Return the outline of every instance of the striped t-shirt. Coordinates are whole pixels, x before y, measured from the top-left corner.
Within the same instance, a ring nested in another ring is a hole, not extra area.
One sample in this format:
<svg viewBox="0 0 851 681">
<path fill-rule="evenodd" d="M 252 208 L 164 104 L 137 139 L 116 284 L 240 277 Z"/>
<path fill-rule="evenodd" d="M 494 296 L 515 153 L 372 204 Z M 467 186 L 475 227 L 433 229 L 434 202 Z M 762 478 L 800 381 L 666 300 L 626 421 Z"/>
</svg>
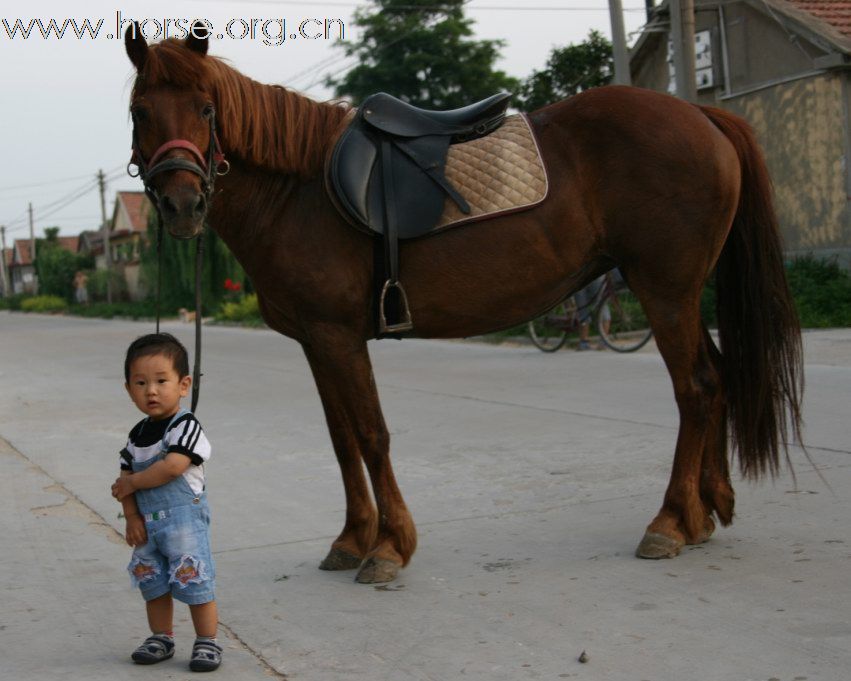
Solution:
<svg viewBox="0 0 851 681">
<path fill-rule="evenodd" d="M 136 424 L 129 434 L 127 444 L 120 454 L 121 466 L 122 470 L 132 470 L 131 462 L 143 463 L 159 454 L 164 435 L 168 453 L 175 452 L 188 456 L 192 464 L 186 469 L 183 475 L 193 492 L 199 494 L 204 490 L 205 478 L 203 465 L 211 456 L 211 447 L 196 417 L 188 412 L 175 421 L 166 432 L 170 419 L 166 418 L 158 421 L 152 421 L 146 418 Z"/>
</svg>

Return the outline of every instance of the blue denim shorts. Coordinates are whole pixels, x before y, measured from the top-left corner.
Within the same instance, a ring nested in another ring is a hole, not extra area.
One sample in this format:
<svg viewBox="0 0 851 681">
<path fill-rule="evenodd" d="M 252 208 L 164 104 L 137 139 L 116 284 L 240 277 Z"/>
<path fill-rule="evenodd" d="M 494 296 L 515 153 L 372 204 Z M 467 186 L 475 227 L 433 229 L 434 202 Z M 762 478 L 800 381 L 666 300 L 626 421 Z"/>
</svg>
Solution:
<svg viewBox="0 0 851 681">
<path fill-rule="evenodd" d="M 210 517 L 206 504 L 180 506 L 147 514 L 145 520 L 148 543 L 134 550 L 128 569 L 133 586 L 138 586 L 145 600 L 149 601 L 162 596 L 170 592 L 175 599 L 190 605 L 202 604 L 215 600 L 215 568 L 210 549 L 209 534 Z"/>
</svg>

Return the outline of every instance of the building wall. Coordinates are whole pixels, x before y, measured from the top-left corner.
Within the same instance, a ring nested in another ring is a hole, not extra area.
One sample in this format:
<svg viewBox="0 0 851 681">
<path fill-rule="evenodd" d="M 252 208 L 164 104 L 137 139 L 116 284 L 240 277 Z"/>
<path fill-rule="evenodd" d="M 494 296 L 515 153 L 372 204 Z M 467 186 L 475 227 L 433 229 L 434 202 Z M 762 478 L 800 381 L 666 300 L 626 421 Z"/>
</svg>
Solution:
<svg viewBox="0 0 851 681">
<path fill-rule="evenodd" d="M 724 26 L 729 60 L 730 83 L 725 89 L 727 93 L 736 93 L 750 88 L 794 75 L 805 74 L 814 71 L 813 58 L 825 55 L 824 51 L 800 35 L 791 33 L 774 18 L 763 11 L 758 11 L 742 2 L 723 5 Z M 699 12 L 702 20 L 710 20 L 717 25 L 720 15 L 715 12 Z M 720 96 L 726 93 L 722 90 L 716 93 Z M 718 55 L 720 60 L 721 47 L 719 43 Z"/>
<path fill-rule="evenodd" d="M 815 70 L 813 59 L 826 53 L 823 48 L 805 36 L 793 34 L 773 17 L 744 2 L 723 3 L 723 12 L 697 0 L 696 31 L 711 30 L 715 88 L 698 91 L 698 102 L 727 109 L 742 116 L 755 128 L 775 186 L 776 206 L 787 252 L 791 255 L 811 253 L 820 257 L 837 256 L 842 264 L 851 268 L 851 213 L 848 203 L 851 192 L 851 119 L 851 72 Z M 668 85 L 667 32 L 649 33 L 631 63 L 634 85 L 665 92 Z"/>
<path fill-rule="evenodd" d="M 745 95 L 726 99 L 723 106 L 745 118 L 754 127 L 764 151 L 775 189 L 775 200 L 787 251 L 791 254 L 812 253 L 823 256 L 840 255 L 847 264 L 851 251 L 851 229 L 849 225 L 846 160 L 847 156 L 845 120 L 846 113 L 845 92 L 847 77 L 837 71 L 778 85 Z"/>
</svg>

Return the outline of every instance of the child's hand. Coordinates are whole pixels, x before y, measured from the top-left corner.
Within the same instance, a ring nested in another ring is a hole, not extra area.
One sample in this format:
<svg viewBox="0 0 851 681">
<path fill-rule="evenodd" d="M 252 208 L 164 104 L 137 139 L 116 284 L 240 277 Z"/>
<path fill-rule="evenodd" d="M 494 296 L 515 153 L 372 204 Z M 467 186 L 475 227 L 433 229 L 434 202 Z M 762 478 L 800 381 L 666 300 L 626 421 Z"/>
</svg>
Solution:
<svg viewBox="0 0 851 681">
<path fill-rule="evenodd" d="M 119 477 L 113 484 L 111 490 L 113 495 L 118 501 L 122 501 L 126 497 L 134 493 L 135 489 L 131 481 L 131 476 L 127 476 Z"/>
<path fill-rule="evenodd" d="M 140 515 L 132 516 L 126 518 L 126 527 L 125 538 L 128 544 L 134 547 L 143 545 L 147 543 L 147 536 L 144 522 Z"/>
</svg>

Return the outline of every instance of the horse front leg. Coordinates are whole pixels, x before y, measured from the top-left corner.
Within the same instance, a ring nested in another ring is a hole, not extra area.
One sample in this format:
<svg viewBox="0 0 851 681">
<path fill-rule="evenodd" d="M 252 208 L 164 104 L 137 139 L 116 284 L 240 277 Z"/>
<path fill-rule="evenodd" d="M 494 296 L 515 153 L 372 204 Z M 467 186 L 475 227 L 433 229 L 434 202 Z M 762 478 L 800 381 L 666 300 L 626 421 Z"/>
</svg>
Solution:
<svg viewBox="0 0 851 681">
<path fill-rule="evenodd" d="M 331 331 L 311 333 L 311 343 L 304 347 L 323 405 L 332 441 L 343 478 L 347 505 L 345 526 L 320 567 L 324 569 L 349 569 L 360 566 L 356 580 L 362 583 L 391 582 L 409 561 L 416 548 L 416 530 L 395 479 L 389 455 L 389 434 L 382 414 L 372 369 L 365 341 L 349 338 L 344 334 Z M 361 463 L 366 465 L 372 485 L 377 511 L 370 498 Z"/>
</svg>

